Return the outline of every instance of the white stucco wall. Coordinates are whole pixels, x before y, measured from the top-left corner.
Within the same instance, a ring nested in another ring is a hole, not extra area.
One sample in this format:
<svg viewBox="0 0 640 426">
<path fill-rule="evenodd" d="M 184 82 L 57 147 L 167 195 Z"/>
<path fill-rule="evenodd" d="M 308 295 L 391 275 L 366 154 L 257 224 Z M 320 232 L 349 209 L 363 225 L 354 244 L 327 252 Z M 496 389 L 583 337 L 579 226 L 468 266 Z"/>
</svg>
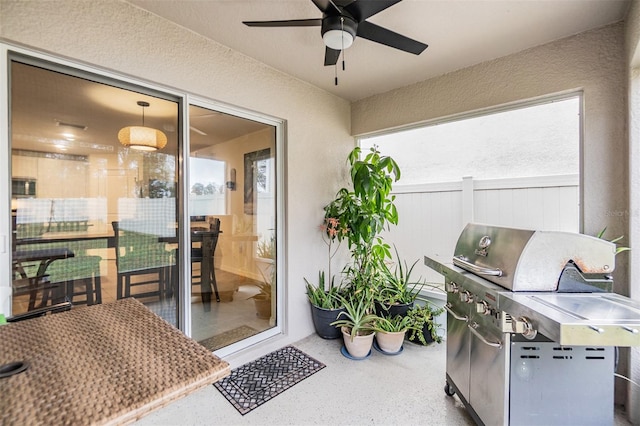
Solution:
<svg viewBox="0 0 640 426">
<path fill-rule="evenodd" d="M 625 24 L 625 42 L 629 84 L 628 107 L 629 168 L 630 172 L 629 181 L 630 217 L 629 221 L 630 237 L 630 247 L 635 248 L 640 247 L 640 108 L 640 2 L 633 0 Z M 630 296 L 635 299 L 640 300 L 640 250 L 636 249 L 629 252 L 630 266 Z M 633 424 L 640 424 L 640 389 L 633 386 L 628 386 L 628 398 L 627 409 L 629 418 Z M 640 384 L 640 348 L 632 348 L 630 352 L 629 365 L 629 378 L 635 382 Z"/>
<path fill-rule="evenodd" d="M 609 237 L 623 235 L 637 241 L 638 237 L 629 235 L 629 219 L 639 210 L 629 208 L 629 184 L 627 121 L 627 72 L 624 23 L 618 23 L 523 51 L 512 55 L 483 63 L 409 86 L 352 103 L 352 134 L 361 135 L 410 124 L 471 112 L 568 91 L 582 90 L 584 94 L 584 118 L 582 160 L 583 233 L 594 235 L 606 225 Z M 617 256 L 615 274 L 615 291 L 627 295 L 629 290 L 628 257 L 628 253 Z M 616 385 L 616 402 L 624 402 L 626 384 L 618 381 Z M 619 372 L 626 374 L 626 359 L 622 358 Z"/>
<path fill-rule="evenodd" d="M 261 354 L 299 339 L 313 332 L 304 286 L 303 277 L 314 277 L 324 262 L 324 248 L 317 231 L 323 213 L 321 209 L 340 186 L 344 160 L 354 143 L 350 133 L 350 106 L 348 102 L 175 25 L 124 2 L 112 0 L 78 1 L 24 1 L 0 0 L 0 37 L 7 41 L 35 48 L 142 79 L 287 120 L 286 197 L 288 206 L 287 225 L 286 305 L 288 313 L 287 335 L 230 358 L 232 365 L 238 365 Z M 4 234 L 9 226 L 8 207 L 0 210 L 0 234 Z M 7 185 L 1 185 L 0 198 L 8 200 Z M 0 253 L 1 264 L 8 265 L 8 253 Z M 1 281 L 7 281 L 10 275 L 7 271 Z"/>
</svg>

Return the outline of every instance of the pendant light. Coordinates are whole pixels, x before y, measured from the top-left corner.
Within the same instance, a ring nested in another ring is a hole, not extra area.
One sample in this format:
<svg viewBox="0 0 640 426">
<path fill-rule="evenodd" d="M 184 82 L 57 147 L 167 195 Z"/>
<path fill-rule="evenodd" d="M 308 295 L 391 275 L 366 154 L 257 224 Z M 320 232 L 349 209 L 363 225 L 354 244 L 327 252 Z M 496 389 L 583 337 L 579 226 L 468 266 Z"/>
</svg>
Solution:
<svg viewBox="0 0 640 426">
<path fill-rule="evenodd" d="M 142 126 L 130 126 L 122 128 L 118 133 L 118 139 L 123 146 L 142 151 L 153 151 L 161 149 L 165 147 L 167 143 L 167 137 L 162 131 L 152 128 L 144 126 L 144 109 L 150 105 L 148 102 L 142 101 L 138 101 L 137 104 L 142 107 Z"/>
</svg>

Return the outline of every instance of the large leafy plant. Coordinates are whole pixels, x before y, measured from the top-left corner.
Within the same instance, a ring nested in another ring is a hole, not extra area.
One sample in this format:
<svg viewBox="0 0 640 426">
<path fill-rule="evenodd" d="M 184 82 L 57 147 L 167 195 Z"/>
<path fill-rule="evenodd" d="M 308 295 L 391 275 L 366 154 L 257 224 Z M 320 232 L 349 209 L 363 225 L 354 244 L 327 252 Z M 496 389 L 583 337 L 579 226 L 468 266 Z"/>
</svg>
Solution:
<svg viewBox="0 0 640 426">
<path fill-rule="evenodd" d="M 360 147 L 355 147 L 348 156 L 348 162 L 350 166 L 350 175 L 353 189 L 342 188 L 338 191 L 334 200 L 325 207 L 325 220 L 334 220 L 337 228 L 334 237 L 339 241 L 346 240 L 351 254 L 351 262 L 343 271 L 343 278 L 351 287 L 376 286 L 381 278 L 379 268 L 380 262 L 387 258 L 391 258 L 390 248 L 379 235 L 383 230 L 388 230 L 390 225 L 398 223 L 398 213 L 394 204 L 395 196 L 391 195 L 393 183 L 400 179 L 401 174 L 399 166 L 391 157 L 382 155 L 374 145 L 362 159 Z"/>
</svg>

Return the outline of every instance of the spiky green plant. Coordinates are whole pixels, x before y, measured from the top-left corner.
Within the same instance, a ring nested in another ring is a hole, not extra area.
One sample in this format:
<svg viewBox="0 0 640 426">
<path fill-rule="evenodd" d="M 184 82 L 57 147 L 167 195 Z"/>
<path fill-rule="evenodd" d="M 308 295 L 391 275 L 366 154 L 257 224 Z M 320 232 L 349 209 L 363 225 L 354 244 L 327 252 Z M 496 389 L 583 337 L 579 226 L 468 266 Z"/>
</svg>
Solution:
<svg viewBox="0 0 640 426">
<path fill-rule="evenodd" d="M 608 241 L 615 244 L 616 245 L 616 249 L 615 253 L 616 255 L 622 252 L 631 250 L 631 248 L 623 246 L 618 246 L 616 243 L 624 238 L 624 236 L 620 236 L 618 237 Z M 597 234 L 597 238 L 604 239 L 604 235 L 606 231 L 607 227 L 606 226 Z"/>
<path fill-rule="evenodd" d="M 357 294 L 353 294 L 346 298 L 341 296 L 345 309 L 345 311 L 339 313 L 336 321 L 329 324 L 336 327 L 345 327 L 350 330 L 351 340 L 356 336 L 361 336 L 370 334 L 375 331 L 374 324 L 378 317 L 372 313 L 373 307 L 373 300 L 371 292 L 362 292 Z"/>
<path fill-rule="evenodd" d="M 400 332 L 412 330 L 418 330 L 412 318 L 407 316 L 397 315 L 393 317 L 379 317 L 375 320 L 374 327 L 375 332 Z"/>
<path fill-rule="evenodd" d="M 376 298 L 379 302 L 386 305 L 401 304 L 408 304 L 414 302 L 425 283 L 422 279 L 412 280 L 411 275 L 418 261 L 417 259 L 410 267 L 406 261 L 403 262 L 400 258 L 397 248 L 394 246 L 397 262 L 395 267 L 392 271 L 386 262 L 380 262 L 379 269 L 383 278 L 377 291 Z"/>
<path fill-rule="evenodd" d="M 307 290 L 307 296 L 311 304 L 320 308 L 327 309 L 338 309 L 342 307 L 343 303 L 340 297 L 341 293 L 341 288 L 331 283 L 328 290 L 325 290 L 325 278 L 324 271 L 320 271 L 319 274 L 318 286 L 311 284 L 305 277 L 305 281 Z"/>
</svg>

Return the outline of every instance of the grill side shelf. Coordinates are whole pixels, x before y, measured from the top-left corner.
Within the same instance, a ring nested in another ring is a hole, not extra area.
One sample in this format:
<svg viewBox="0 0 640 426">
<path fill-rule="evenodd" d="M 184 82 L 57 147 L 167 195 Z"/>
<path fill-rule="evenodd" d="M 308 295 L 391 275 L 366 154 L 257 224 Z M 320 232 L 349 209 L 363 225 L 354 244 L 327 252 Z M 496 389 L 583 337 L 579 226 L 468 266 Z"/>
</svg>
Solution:
<svg viewBox="0 0 640 426">
<path fill-rule="evenodd" d="M 515 318 L 527 317 L 539 333 L 562 345 L 635 346 L 640 346 L 640 305 L 627 298 L 616 294 L 586 293 L 574 294 L 542 293 L 517 293 L 502 291 L 499 295 L 499 304 L 500 310 L 508 313 Z"/>
</svg>

